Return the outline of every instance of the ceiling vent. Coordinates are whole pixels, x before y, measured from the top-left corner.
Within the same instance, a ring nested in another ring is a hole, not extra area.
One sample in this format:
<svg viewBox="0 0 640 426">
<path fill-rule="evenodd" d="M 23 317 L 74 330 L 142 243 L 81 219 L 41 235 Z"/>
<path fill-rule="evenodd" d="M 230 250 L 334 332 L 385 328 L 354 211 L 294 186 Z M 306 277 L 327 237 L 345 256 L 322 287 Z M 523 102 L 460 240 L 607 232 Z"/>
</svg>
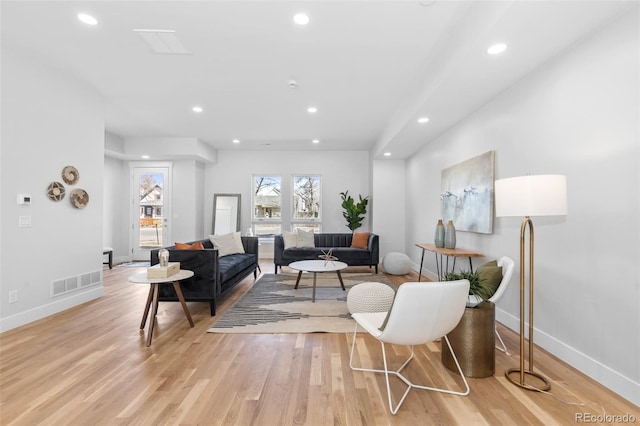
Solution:
<svg viewBox="0 0 640 426">
<path fill-rule="evenodd" d="M 191 54 L 182 44 L 178 39 L 174 30 L 146 29 L 134 29 L 133 31 L 137 33 L 147 44 L 151 48 L 153 52 L 160 54 L 164 54 L 187 55 Z"/>
</svg>

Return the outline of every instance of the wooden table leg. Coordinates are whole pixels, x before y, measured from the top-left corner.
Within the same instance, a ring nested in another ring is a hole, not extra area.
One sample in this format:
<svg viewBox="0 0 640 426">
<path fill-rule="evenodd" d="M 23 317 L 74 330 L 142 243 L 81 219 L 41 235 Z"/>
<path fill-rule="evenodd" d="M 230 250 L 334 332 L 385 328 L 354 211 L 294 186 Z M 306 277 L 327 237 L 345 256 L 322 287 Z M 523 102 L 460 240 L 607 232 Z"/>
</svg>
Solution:
<svg viewBox="0 0 640 426">
<path fill-rule="evenodd" d="M 313 283 L 312 298 L 312 302 L 315 302 L 316 286 L 316 279 L 317 273 L 315 272 L 313 272 Z"/>
<path fill-rule="evenodd" d="M 191 327 L 194 327 L 194 323 L 190 314 L 190 313 L 183 296 L 180 285 L 178 281 L 174 281 L 173 284 L 174 289 L 183 308 L 185 314 L 189 322 Z"/>
<path fill-rule="evenodd" d="M 153 293 L 153 302 L 152 314 L 150 320 L 146 345 L 148 348 L 151 344 L 154 327 L 158 306 L 158 301 L 159 293 L 158 288 L 159 284 L 152 283 L 151 286 Z"/>
<path fill-rule="evenodd" d="M 302 270 L 300 270 L 297 277 L 296 283 L 294 289 L 297 289 L 299 284 L 302 273 Z"/>
<path fill-rule="evenodd" d="M 346 291 L 341 274 L 339 270 L 337 272 L 336 270 L 342 289 L 344 290 L 342 291 Z"/>
<path fill-rule="evenodd" d="M 141 330 L 143 330 L 146 323 L 147 317 L 148 317 L 149 309 L 151 305 L 153 297 L 153 286 L 150 286 L 149 291 L 149 292 L 143 316 L 140 327 Z"/>
</svg>

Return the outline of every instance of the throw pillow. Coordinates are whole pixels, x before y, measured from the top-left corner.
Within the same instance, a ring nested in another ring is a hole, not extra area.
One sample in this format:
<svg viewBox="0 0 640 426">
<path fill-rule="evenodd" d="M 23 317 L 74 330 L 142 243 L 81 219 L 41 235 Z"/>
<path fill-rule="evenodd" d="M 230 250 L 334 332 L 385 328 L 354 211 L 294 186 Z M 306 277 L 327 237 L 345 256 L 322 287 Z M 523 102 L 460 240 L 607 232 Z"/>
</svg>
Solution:
<svg viewBox="0 0 640 426">
<path fill-rule="evenodd" d="M 175 242 L 175 248 L 179 250 L 201 250 L 205 249 L 201 241 L 198 241 L 192 244 Z"/>
<path fill-rule="evenodd" d="M 285 250 L 291 248 L 293 248 L 297 246 L 297 233 L 290 232 L 286 231 L 283 232 L 284 248 Z"/>
<path fill-rule="evenodd" d="M 497 261 L 495 260 L 486 263 L 478 268 L 477 271 L 481 281 L 487 283 L 490 288 L 488 297 L 491 297 L 496 291 L 502 280 L 503 275 L 502 271 L 502 267 L 497 266 Z"/>
<path fill-rule="evenodd" d="M 210 239 L 215 249 L 218 249 L 219 257 L 240 253 L 245 253 L 244 248 L 242 244 L 240 231 L 221 235 L 210 235 Z"/>
<path fill-rule="evenodd" d="M 314 248 L 315 246 L 314 235 L 314 231 L 306 231 L 299 229 L 297 231 L 297 242 L 296 247 L 301 248 L 305 247 L 308 248 Z"/>
<path fill-rule="evenodd" d="M 368 244 L 370 233 L 368 232 L 364 232 L 360 233 L 354 232 L 353 234 L 351 246 L 353 248 L 357 248 L 366 249 L 368 248 Z"/>
</svg>

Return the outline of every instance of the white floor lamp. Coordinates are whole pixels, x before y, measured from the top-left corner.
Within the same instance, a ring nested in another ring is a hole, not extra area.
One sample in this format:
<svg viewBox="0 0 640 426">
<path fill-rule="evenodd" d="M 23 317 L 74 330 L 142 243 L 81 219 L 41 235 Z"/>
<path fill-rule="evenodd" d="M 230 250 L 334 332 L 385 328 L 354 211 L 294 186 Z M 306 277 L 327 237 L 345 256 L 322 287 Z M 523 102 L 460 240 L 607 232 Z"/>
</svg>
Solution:
<svg viewBox="0 0 640 426">
<path fill-rule="evenodd" d="M 520 368 L 510 368 L 504 373 L 510 382 L 525 389 L 543 391 L 549 390 L 551 386 L 549 380 L 542 375 L 534 371 L 534 360 L 533 351 L 534 347 L 533 330 L 534 295 L 534 231 L 531 216 L 551 216 L 567 214 L 567 200 L 566 177 L 561 175 L 535 175 L 501 179 L 495 181 L 495 195 L 496 217 L 515 216 L 524 217 L 521 227 L 520 240 Z M 528 369 L 525 368 L 525 283 L 525 230 L 529 227 L 529 342 Z M 543 386 L 537 387 L 526 382 L 526 376 L 536 377 L 543 382 Z M 518 379 L 511 377 L 512 373 L 519 373 Z"/>
</svg>

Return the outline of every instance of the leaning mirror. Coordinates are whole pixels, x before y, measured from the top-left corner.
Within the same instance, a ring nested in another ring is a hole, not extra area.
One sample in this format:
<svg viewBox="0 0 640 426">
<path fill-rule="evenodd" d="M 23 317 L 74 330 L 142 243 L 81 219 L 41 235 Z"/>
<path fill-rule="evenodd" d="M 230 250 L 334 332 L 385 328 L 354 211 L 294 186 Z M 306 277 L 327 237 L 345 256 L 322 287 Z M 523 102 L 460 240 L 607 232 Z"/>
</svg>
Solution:
<svg viewBox="0 0 640 426">
<path fill-rule="evenodd" d="M 213 233 L 217 235 L 226 234 L 232 232 L 240 231 L 240 202 L 241 198 L 240 194 L 214 194 L 213 213 Z"/>
</svg>

